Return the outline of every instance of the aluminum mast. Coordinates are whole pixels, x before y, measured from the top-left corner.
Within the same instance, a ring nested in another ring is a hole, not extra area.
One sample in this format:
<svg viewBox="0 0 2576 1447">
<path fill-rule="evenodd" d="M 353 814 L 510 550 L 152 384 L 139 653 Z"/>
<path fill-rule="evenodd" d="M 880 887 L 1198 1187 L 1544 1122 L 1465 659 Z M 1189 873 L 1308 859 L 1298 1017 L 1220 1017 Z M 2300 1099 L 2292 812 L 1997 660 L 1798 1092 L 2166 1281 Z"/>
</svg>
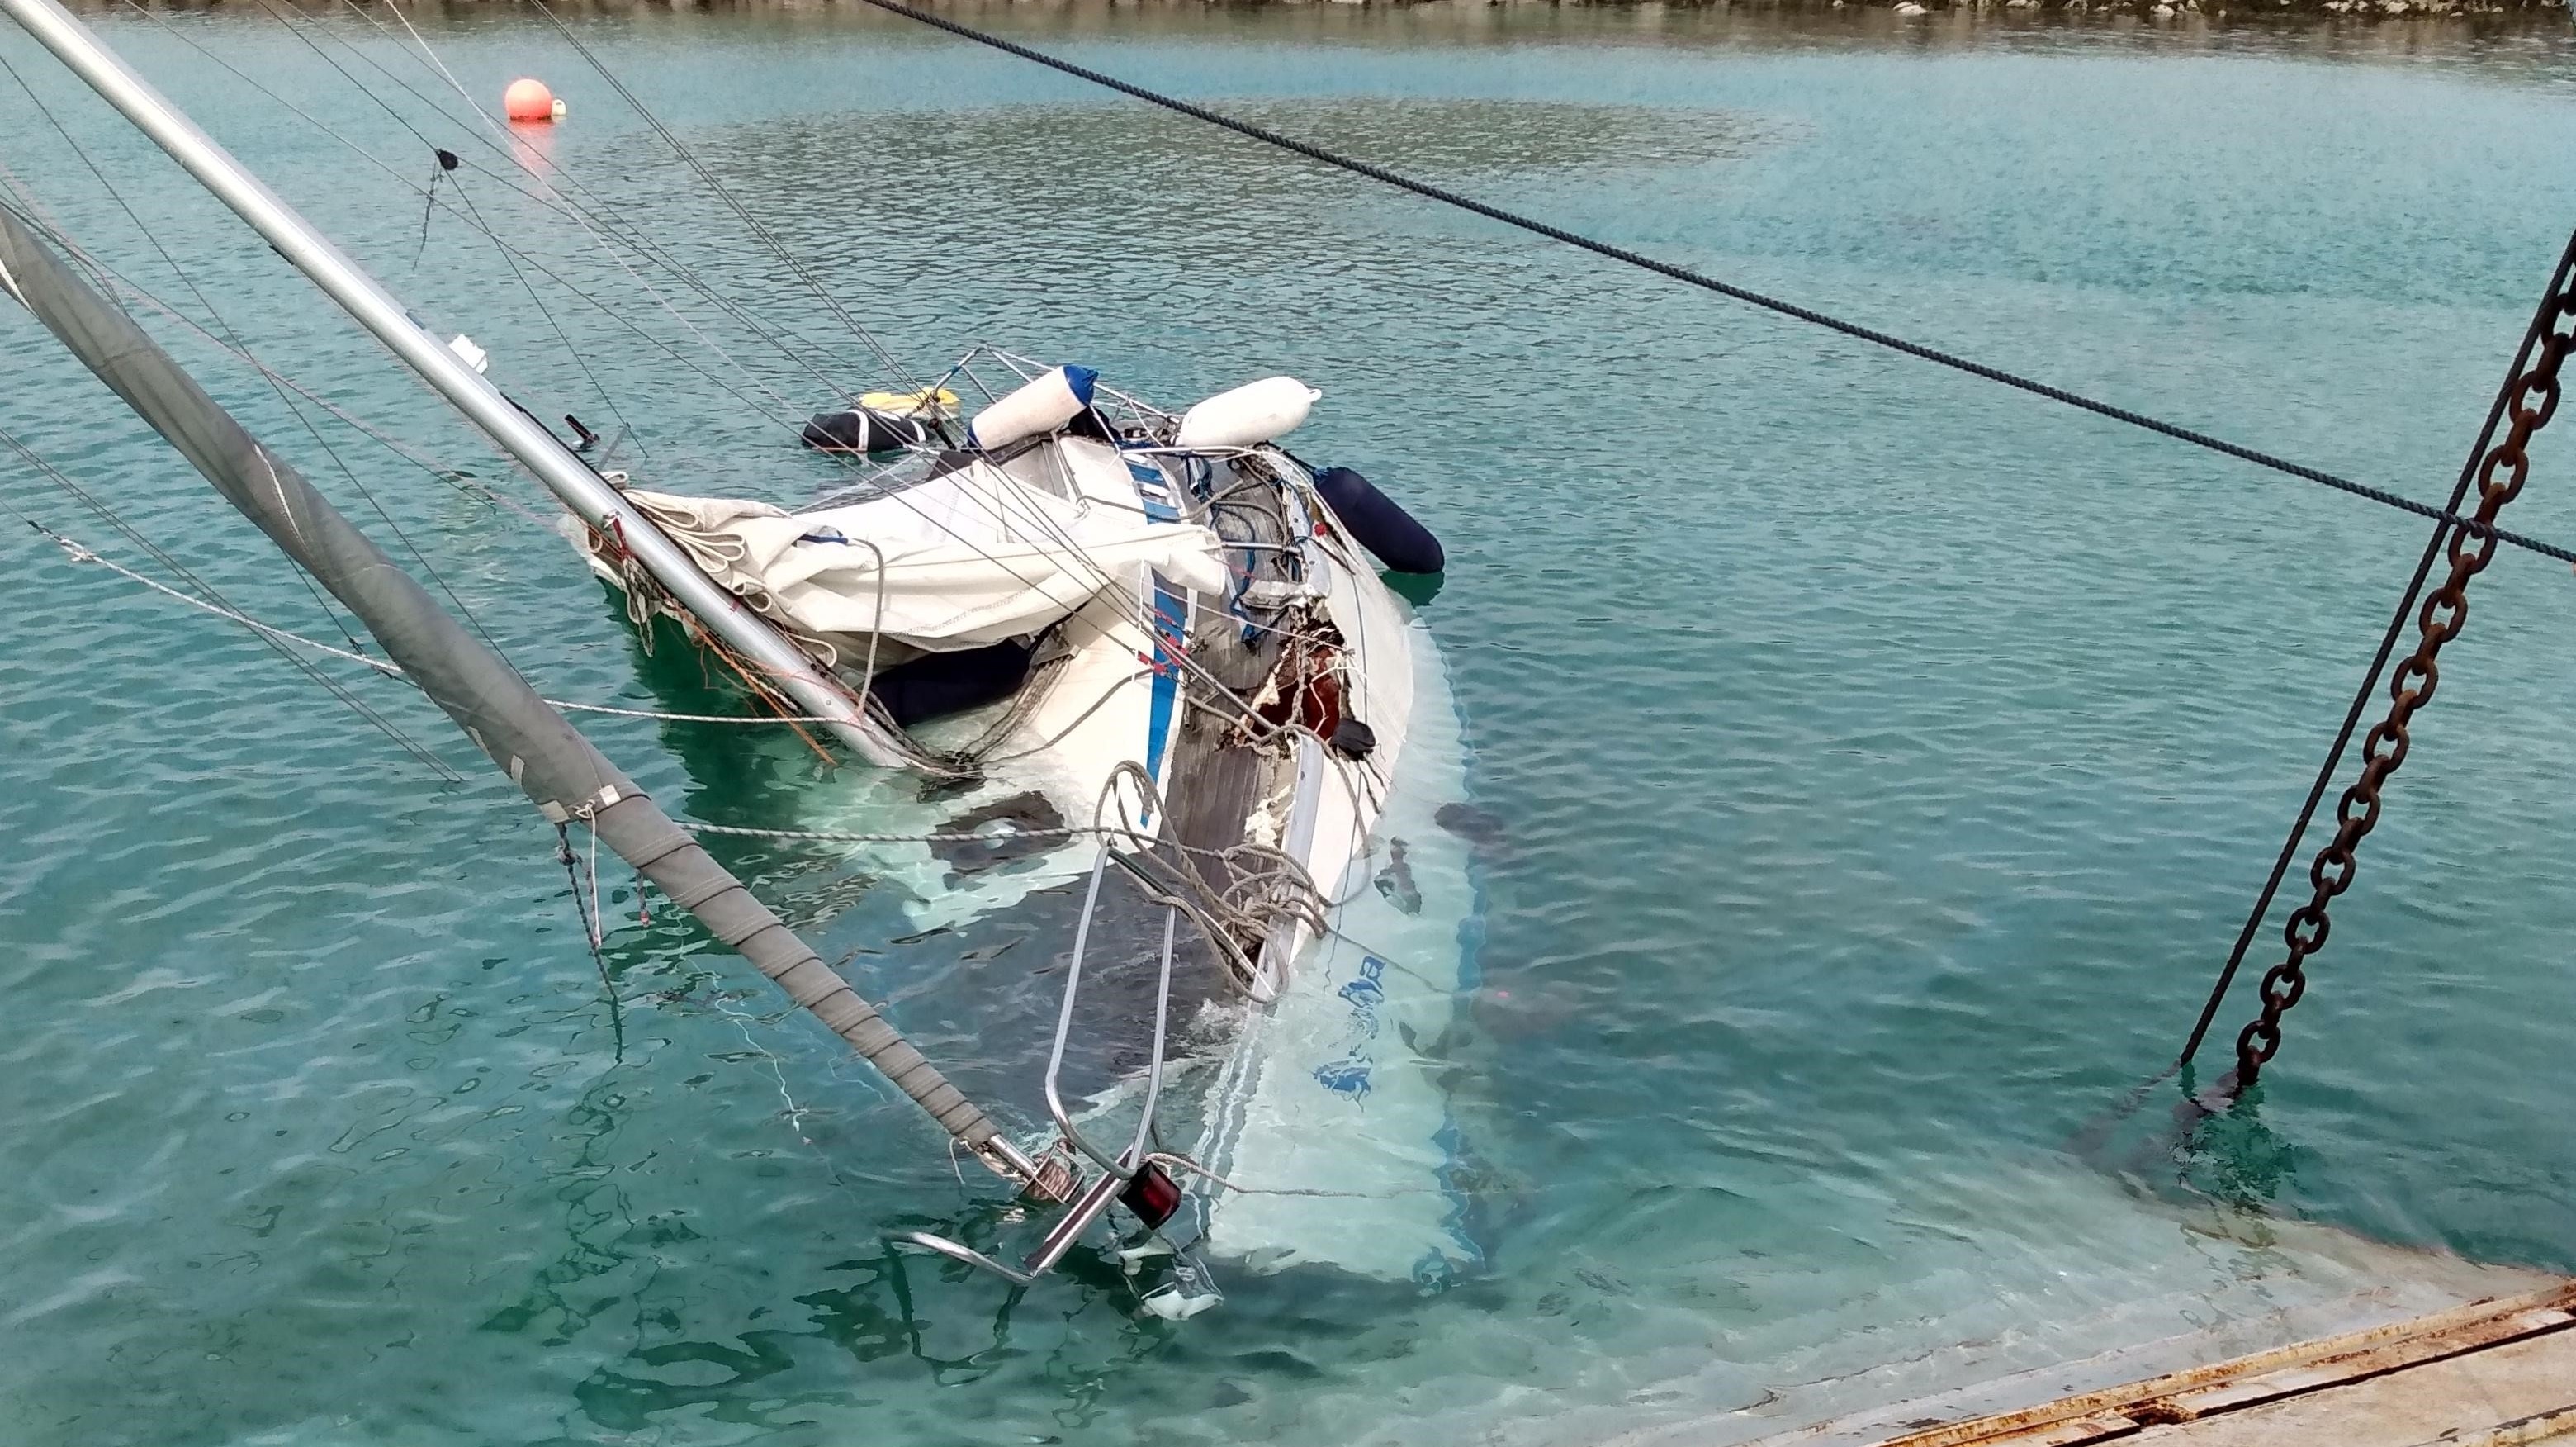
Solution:
<svg viewBox="0 0 2576 1447">
<path fill-rule="evenodd" d="M 0 204 L 0 293 L 16 298 L 264 532 L 364 623 L 388 655 L 555 824 L 584 826 L 846 1041 L 996 1173 L 1025 1185 L 1041 1179 L 1038 1170 L 866 1000 L 564 719 L 503 659 L 469 633 L 283 460 L 260 446 L 124 313 L 94 291 Z"/>
<path fill-rule="evenodd" d="M 705 575 L 680 548 L 556 438 L 413 320 L 388 292 L 161 95 L 56 0 L 0 0 L 0 7 L 434 388 L 528 470 L 584 522 L 619 540 L 663 589 L 808 714 L 829 720 L 831 732 L 869 761 L 886 767 L 913 768 L 914 760 L 840 683 L 787 636 Z"/>
</svg>

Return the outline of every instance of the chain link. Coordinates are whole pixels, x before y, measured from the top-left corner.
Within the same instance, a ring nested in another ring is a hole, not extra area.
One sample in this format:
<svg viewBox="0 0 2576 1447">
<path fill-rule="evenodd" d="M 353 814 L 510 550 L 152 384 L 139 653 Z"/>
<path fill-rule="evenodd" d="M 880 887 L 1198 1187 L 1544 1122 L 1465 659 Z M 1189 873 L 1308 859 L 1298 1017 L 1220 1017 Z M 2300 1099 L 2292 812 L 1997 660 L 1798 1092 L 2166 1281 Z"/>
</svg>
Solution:
<svg viewBox="0 0 2576 1447">
<path fill-rule="evenodd" d="M 2447 578 L 2427 596 L 2417 614 L 2418 645 L 2391 676 L 2389 712 L 2365 736 L 2361 776 L 2340 796 L 2335 834 L 2311 862 L 2312 897 L 2292 912 L 2283 930 L 2288 953 L 2260 982 L 2261 1013 L 2237 1038 L 2237 1086 L 2249 1086 L 2281 1046 L 2281 1017 L 2305 995 L 2305 963 L 2325 945 L 2330 933 L 2329 903 L 2351 886 L 2357 871 L 2357 847 L 2380 820 L 2382 789 L 2407 757 L 2411 716 L 2431 699 L 2439 682 L 2438 653 L 2466 624 L 2468 584 L 2492 562 L 2498 543 L 2495 516 L 2520 493 L 2529 475 L 2528 442 L 2553 416 L 2560 398 L 2559 367 L 2576 345 L 2576 277 L 2562 267 L 2557 292 L 2544 307 L 2541 342 L 2525 370 L 2508 385 L 2508 435 L 2485 455 L 2476 472 L 2479 503 L 2474 514 L 2449 531 Z"/>
</svg>

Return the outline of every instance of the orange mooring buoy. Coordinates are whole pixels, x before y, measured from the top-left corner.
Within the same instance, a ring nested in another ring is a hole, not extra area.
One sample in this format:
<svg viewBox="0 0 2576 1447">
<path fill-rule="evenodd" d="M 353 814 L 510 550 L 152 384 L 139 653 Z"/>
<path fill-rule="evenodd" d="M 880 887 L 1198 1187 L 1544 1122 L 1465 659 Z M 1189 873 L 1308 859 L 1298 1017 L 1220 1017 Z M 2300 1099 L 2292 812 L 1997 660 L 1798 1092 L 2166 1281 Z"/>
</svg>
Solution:
<svg viewBox="0 0 2576 1447">
<path fill-rule="evenodd" d="M 505 91 L 504 108 L 507 118 L 514 122 L 544 122 L 560 119 L 565 113 L 564 103 L 555 97 L 543 82 L 530 78 L 522 78 L 512 82 Z"/>
</svg>

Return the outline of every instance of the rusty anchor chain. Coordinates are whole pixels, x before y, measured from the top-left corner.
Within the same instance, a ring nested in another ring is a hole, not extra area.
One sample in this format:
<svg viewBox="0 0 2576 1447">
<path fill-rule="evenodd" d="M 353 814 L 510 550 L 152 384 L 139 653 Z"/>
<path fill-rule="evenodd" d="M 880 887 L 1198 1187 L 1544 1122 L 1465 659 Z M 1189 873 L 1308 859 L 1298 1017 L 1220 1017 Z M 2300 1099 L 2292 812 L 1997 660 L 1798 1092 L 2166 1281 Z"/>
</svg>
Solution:
<svg viewBox="0 0 2576 1447">
<path fill-rule="evenodd" d="M 2261 1011 L 2236 1037 L 2237 1068 L 2230 1095 L 2250 1085 L 2281 1047 L 2281 1019 L 2305 994 L 2307 962 L 2325 945 L 2330 933 L 2329 903 L 2351 886 L 2357 871 L 2357 847 L 2380 820 L 2383 787 L 2407 757 L 2411 717 L 2431 699 L 2439 680 L 2437 655 L 2466 623 L 2468 584 L 2491 563 L 2499 542 L 2494 519 L 2521 491 L 2529 475 L 2529 440 L 2552 418 L 2560 400 L 2559 372 L 2576 339 L 2576 251 L 2558 269 L 2498 403 L 2509 425 L 2506 437 L 2473 461 L 2478 500 L 2474 515 L 2448 527 L 2448 575 L 2424 600 L 2415 617 L 2418 645 L 2390 676 L 2388 713 L 2364 736 L 2362 773 L 2340 797 L 2334 836 L 2313 858 L 2309 871 L 2312 897 L 2292 912 L 2284 928 L 2287 956 L 2267 972 L 2260 985 Z"/>
</svg>

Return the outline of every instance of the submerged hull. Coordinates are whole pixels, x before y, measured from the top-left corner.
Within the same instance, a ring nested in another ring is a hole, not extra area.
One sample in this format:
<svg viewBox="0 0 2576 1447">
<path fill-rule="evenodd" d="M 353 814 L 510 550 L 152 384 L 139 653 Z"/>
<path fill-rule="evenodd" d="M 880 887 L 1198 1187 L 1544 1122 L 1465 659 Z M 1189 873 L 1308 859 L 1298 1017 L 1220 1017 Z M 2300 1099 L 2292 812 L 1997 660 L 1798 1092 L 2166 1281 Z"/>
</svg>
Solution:
<svg viewBox="0 0 2576 1447">
<path fill-rule="evenodd" d="M 997 1090 L 1056 1128 L 1034 1132 L 1026 1151 L 1054 1169 L 1077 1232 L 1115 1192 L 1141 1220 L 1129 1247 L 1193 1251 L 1265 1270 L 1312 1263 L 1391 1280 L 1438 1280 L 1479 1259 L 1453 1188 L 1458 1141 L 1436 1060 L 1472 971 L 1475 901 L 1463 843 L 1439 830 L 1433 815 L 1465 794 L 1459 727 L 1436 650 L 1304 464 L 1258 441 L 1184 445 L 1202 415 L 1177 419 L 1121 398 L 1138 412 L 1087 434 L 1056 421 L 1006 445 L 930 453 L 800 510 L 740 501 L 634 494 L 709 574 L 882 704 L 885 672 L 988 647 L 1016 651 L 1028 671 L 994 703 L 911 732 L 927 782 L 899 777 L 812 821 L 815 835 L 862 834 L 851 853 L 873 877 L 903 886 L 916 930 L 958 930 L 1007 915 L 1073 946 L 1042 1091 Z M 609 537 L 580 537 L 593 568 L 644 618 L 657 608 Z M 1043 1023 L 1017 990 L 975 1036 L 984 1054 Z M 1117 1190 L 1129 1171 L 1168 1172 L 1178 1209 Z M 1064 391 L 1062 370 L 985 409 L 977 429 L 1027 395 Z M 1312 393 L 1256 383 L 1294 410 Z M 953 1242 L 921 1243 L 1017 1275 Z"/>
<path fill-rule="evenodd" d="M 1205 1098 L 1206 1123 L 1195 1154 L 1242 1191 L 1213 1190 L 1206 1199 L 1209 1253 L 1261 1271 L 1318 1263 L 1374 1278 L 1434 1282 L 1481 1261 L 1457 1186 L 1461 1133 L 1439 1075 L 1462 995 L 1473 987 L 1482 912 L 1465 841 L 1437 825 L 1439 808 L 1465 799 L 1464 744 L 1440 658 L 1419 623 L 1406 620 L 1413 662 L 1411 732 L 1370 848 L 1339 879 L 1328 932 L 1302 952 L 1278 1001 L 1249 1020 Z"/>
</svg>

